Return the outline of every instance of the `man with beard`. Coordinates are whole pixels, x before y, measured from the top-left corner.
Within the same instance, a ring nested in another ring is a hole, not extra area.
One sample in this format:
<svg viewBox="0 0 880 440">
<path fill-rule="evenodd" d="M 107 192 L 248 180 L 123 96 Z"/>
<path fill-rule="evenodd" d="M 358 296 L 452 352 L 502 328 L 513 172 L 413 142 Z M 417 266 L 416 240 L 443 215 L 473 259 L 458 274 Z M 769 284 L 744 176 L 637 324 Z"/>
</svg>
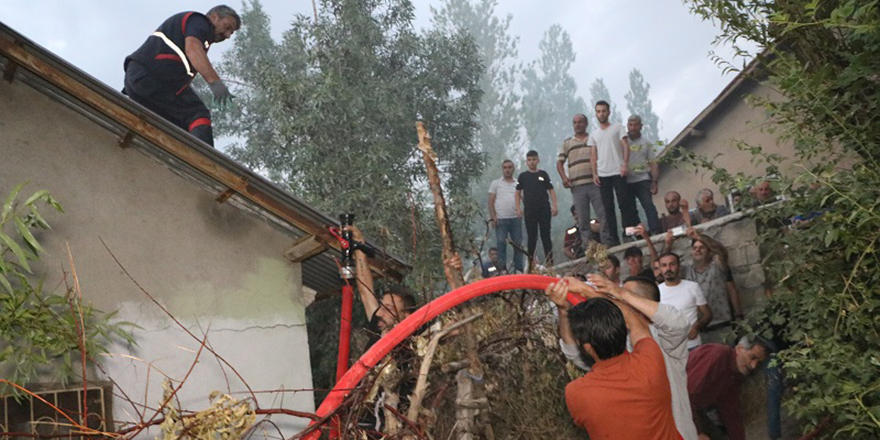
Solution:
<svg viewBox="0 0 880 440">
<path fill-rule="evenodd" d="M 611 242 L 602 242 L 609 247 L 620 244 L 617 228 L 617 221 L 615 203 L 615 195 L 620 204 L 621 216 L 621 222 L 624 228 L 635 226 L 639 221 L 634 201 L 627 193 L 627 184 L 626 179 L 629 173 L 630 147 L 625 129 L 619 124 L 609 124 L 610 108 L 608 102 L 601 100 L 595 104 L 596 116 L 599 122 L 599 127 L 591 133 L 588 143 L 590 147 L 593 179 L 594 184 L 599 187 L 603 206 L 605 211 L 605 219 L 602 220 L 605 232 Z"/>
<path fill-rule="evenodd" d="M 668 191 L 664 197 L 664 202 L 668 213 L 661 218 L 661 225 L 663 232 L 665 232 L 682 225 L 690 225 L 690 220 L 688 210 L 688 205 L 686 201 L 681 199 L 681 195 L 675 191 Z"/>
<path fill-rule="evenodd" d="M 226 40 L 241 27 L 241 19 L 233 9 L 223 4 L 210 9 L 206 15 L 196 12 L 183 12 L 170 17 L 151 34 L 140 48 L 127 57 L 124 62 L 125 78 L 122 93 L 213 147 L 213 137 L 210 111 L 190 86 L 197 73 L 201 74 L 211 89 L 217 108 L 222 109 L 232 97 L 228 89 L 221 80 L 207 57 L 207 52 L 211 45 Z"/>
<path fill-rule="evenodd" d="M 731 288 L 732 282 L 728 282 L 729 269 L 727 249 L 719 242 L 691 227 L 687 229 L 687 236 L 692 239 L 691 253 L 693 261 L 693 265 L 683 265 L 681 269 L 682 277 L 686 280 L 697 282 L 705 296 L 713 317 L 712 321 L 702 330 L 705 342 L 730 343 L 735 336 L 731 325 L 733 320 L 742 318 L 743 314 L 738 293 L 735 287 Z M 667 233 L 666 240 L 666 249 L 672 249 L 672 234 Z"/>
<path fill-rule="evenodd" d="M 593 179 L 594 173 L 591 161 L 591 149 L 588 144 L 589 137 L 587 132 L 588 118 L 583 114 L 575 114 L 572 121 L 574 132 L 573 136 L 564 140 L 558 156 L 556 167 L 565 188 L 570 188 L 582 244 L 586 251 L 595 241 L 590 233 L 591 206 L 595 213 L 599 223 L 603 224 L 607 221 L 600 191 Z M 606 230 L 602 229 L 601 240 L 606 246 L 610 246 L 611 238 Z M 568 174 L 566 174 L 565 167 L 566 161 L 568 165 Z"/>
<path fill-rule="evenodd" d="M 659 286 L 661 296 L 660 303 L 671 305 L 684 313 L 690 326 L 687 345 L 690 351 L 702 344 L 700 332 L 712 319 L 712 314 L 705 297 L 698 283 L 680 279 L 680 259 L 678 255 L 667 251 L 658 258 L 665 282 Z"/>
</svg>

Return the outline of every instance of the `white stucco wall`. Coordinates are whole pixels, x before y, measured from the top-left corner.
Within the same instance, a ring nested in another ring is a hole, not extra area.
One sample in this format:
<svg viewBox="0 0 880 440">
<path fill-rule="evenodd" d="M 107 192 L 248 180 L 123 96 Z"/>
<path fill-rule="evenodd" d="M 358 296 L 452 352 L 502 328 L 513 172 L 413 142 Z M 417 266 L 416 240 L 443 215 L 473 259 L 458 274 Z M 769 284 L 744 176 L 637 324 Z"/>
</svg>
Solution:
<svg viewBox="0 0 880 440">
<path fill-rule="evenodd" d="M 293 238 L 264 220 L 226 204 L 216 203 L 214 194 L 171 171 L 165 165 L 134 148 L 120 149 L 114 136 L 96 124 L 24 84 L 0 81 L 0 191 L 4 197 L 17 183 L 26 182 L 25 195 L 46 188 L 65 207 L 64 215 L 43 210 L 53 230 L 38 237 L 48 250 L 43 263 L 35 267 L 36 276 L 45 278 L 46 289 L 63 293 L 62 267 L 69 270 L 67 250 L 69 244 L 84 298 L 102 311 L 119 310 L 118 319 L 137 323 L 143 328 L 134 330 L 137 347 L 115 346 L 102 363 L 109 374 L 135 401 L 154 407 L 160 402 L 162 373 L 176 380 L 182 379 L 193 361 L 200 344 L 185 334 L 127 278 L 102 243 L 102 239 L 136 280 L 197 336 L 207 332 L 210 345 L 237 369 L 254 390 L 312 389 L 300 266 L 285 259 L 282 254 Z M 227 378 L 232 392 L 241 393 L 246 389 L 229 368 L 222 368 L 212 354 L 204 351 L 180 394 L 180 403 L 187 409 L 206 408 L 211 390 L 227 391 Z M 282 407 L 305 411 L 315 410 L 311 391 L 258 395 L 261 407 Z M 115 421 L 131 420 L 135 409 L 118 397 L 113 399 Z M 303 425 L 303 420 L 274 416 L 273 421 L 295 433 L 291 423 Z"/>
</svg>

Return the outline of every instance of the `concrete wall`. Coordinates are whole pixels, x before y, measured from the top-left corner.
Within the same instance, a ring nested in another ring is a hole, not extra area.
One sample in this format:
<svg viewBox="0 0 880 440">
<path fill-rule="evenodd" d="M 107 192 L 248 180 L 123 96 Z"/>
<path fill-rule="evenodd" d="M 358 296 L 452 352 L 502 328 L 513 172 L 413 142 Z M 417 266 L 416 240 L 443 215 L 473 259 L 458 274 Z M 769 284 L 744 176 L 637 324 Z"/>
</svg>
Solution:
<svg viewBox="0 0 880 440">
<path fill-rule="evenodd" d="M 754 220 L 748 216 L 744 216 L 741 212 L 696 226 L 699 231 L 719 241 L 727 248 L 730 267 L 739 292 L 745 314 L 764 299 L 764 274 L 761 264 L 761 257 L 758 246 L 755 241 L 757 233 Z M 672 250 L 680 256 L 683 264 L 692 264 L 693 260 L 691 256 L 691 239 L 682 236 L 675 241 Z M 629 276 L 627 266 L 622 254 L 628 246 L 625 245 L 612 249 L 621 261 L 622 278 Z M 658 252 L 662 252 L 663 245 L 663 236 L 658 235 L 653 238 Z M 633 244 L 640 247 L 645 255 L 649 255 L 647 247 L 643 240 Z M 645 258 L 646 265 L 649 258 Z"/>
<path fill-rule="evenodd" d="M 67 245 L 71 250 L 84 299 L 104 311 L 119 310 L 118 319 L 138 323 L 142 328 L 134 331 L 138 346 L 116 346 L 103 361 L 106 371 L 128 394 L 141 403 L 154 407 L 160 402 L 162 374 L 177 380 L 183 379 L 201 345 L 181 330 L 128 279 L 102 244 L 102 239 L 134 278 L 191 331 L 200 337 L 207 331 L 210 345 L 237 369 L 254 390 L 312 389 L 300 266 L 282 257 L 293 239 L 263 219 L 214 200 L 216 195 L 192 183 L 137 149 L 120 149 L 114 136 L 96 124 L 20 82 L 0 82 L 0 192 L 4 197 L 17 183 L 26 182 L 25 195 L 46 188 L 64 206 L 65 214 L 45 212 L 53 230 L 38 237 L 48 250 L 44 263 L 36 266 L 36 276 L 46 280 L 45 289 L 63 293 L 62 268 L 69 271 Z M 241 392 L 246 389 L 229 368 L 221 368 L 213 355 L 204 351 L 179 395 L 182 406 L 191 410 L 208 406 L 207 395 L 214 390 Z M 303 411 L 315 410 L 311 391 L 259 395 L 262 407 L 282 406 Z M 117 421 L 130 420 L 136 409 L 116 397 L 113 414 Z M 274 419 L 282 425 L 303 425 L 304 420 Z"/>
<path fill-rule="evenodd" d="M 764 276 L 759 249 L 755 241 L 757 234 L 754 220 L 743 213 L 737 213 L 696 226 L 697 230 L 721 242 L 728 249 L 729 261 L 745 314 L 764 300 Z M 630 276 L 628 267 L 623 256 L 626 249 L 630 247 L 639 247 L 643 252 L 645 266 L 650 262 L 650 254 L 644 239 L 639 241 L 614 247 L 608 250 L 609 254 L 615 255 L 621 260 L 621 280 Z M 674 241 L 672 251 L 680 256 L 683 264 L 692 264 L 691 249 L 691 240 L 685 236 Z M 559 274 L 582 273 L 597 271 L 594 267 L 576 261 L 558 265 L 554 268 Z M 657 235 L 651 238 L 659 254 L 664 251 L 664 235 Z"/>
<path fill-rule="evenodd" d="M 715 109 L 712 114 L 701 122 L 697 128 L 703 133 L 702 137 L 689 137 L 681 143 L 682 147 L 699 155 L 711 158 L 721 154 L 714 161 L 716 165 L 727 170 L 731 173 L 743 172 L 749 175 L 762 175 L 767 164 L 752 164 L 753 156 L 748 152 L 739 150 L 736 145 L 739 141 L 763 147 L 765 152 L 791 158 L 794 151 L 791 143 L 780 141 L 775 134 L 766 130 L 771 127 L 763 108 L 755 108 L 745 101 L 745 95 L 759 96 L 775 100 L 782 99 L 781 95 L 767 87 L 752 81 L 746 81 L 740 88 L 739 92 L 732 95 Z M 672 190 L 678 191 L 693 207 L 697 191 L 707 187 L 716 193 L 716 203 L 725 204 L 717 185 L 711 181 L 711 173 L 704 170 L 693 170 L 681 165 L 661 165 L 661 172 L 658 194 L 654 196 L 654 202 L 661 214 L 666 212 L 663 200 L 665 193 Z"/>
</svg>

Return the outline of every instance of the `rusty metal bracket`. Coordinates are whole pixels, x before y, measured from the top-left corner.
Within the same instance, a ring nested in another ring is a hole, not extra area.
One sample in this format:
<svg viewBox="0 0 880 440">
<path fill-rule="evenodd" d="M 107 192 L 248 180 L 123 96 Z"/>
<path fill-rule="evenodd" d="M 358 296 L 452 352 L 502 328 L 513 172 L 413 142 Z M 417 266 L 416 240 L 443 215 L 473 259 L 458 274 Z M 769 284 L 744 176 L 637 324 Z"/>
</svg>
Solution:
<svg viewBox="0 0 880 440">
<path fill-rule="evenodd" d="M 129 147 L 135 135 L 134 131 L 128 130 L 125 133 L 122 138 L 118 139 L 117 143 L 120 148 L 125 149 Z"/>
<path fill-rule="evenodd" d="M 232 189 L 228 189 L 219 195 L 218 195 L 215 200 L 219 203 L 224 203 L 236 193 L 236 191 Z"/>
</svg>

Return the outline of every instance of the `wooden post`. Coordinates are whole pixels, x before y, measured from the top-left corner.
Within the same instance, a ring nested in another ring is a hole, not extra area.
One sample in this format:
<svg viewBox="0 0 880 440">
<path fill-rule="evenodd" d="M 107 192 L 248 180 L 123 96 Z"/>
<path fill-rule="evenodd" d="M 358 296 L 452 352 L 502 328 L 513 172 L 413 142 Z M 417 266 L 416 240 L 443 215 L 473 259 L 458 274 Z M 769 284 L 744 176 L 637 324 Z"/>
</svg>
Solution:
<svg viewBox="0 0 880 440">
<path fill-rule="evenodd" d="M 433 195 L 437 223 L 439 228 L 442 242 L 442 257 L 445 261 L 453 256 L 455 252 L 451 228 L 447 214 L 445 200 L 442 191 L 441 183 L 436 163 L 436 154 L 431 145 L 431 139 L 422 121 L 416 122 L 419 141 L 418 148 L 422 151 L 427 173 L 429 186 Z M 444 265 L 444 271 L 451 288 L 456 289 L 465 285 L 461 271 Z"/>
<path fill-rule="evenodd" d="M 473 440 L 475 432 L 479 432 L 474 421 L 481 411 L 468 403 L 475 399 L 475 395 L 482 395 L 483 369 L 478 357 L 478 344 L 475 333 L 466 327 L 465 334 L 467 345 L 467 354 L 470 365 L 467 370 L 461 370 L 456 377 L 457 387 L 457 395 L 456 424 L 458 435 L 458 440 Z M 423 122 L 419 121 L 416 125 L 419 141 L 418 148 L 422 152 L 427 172 L 429 186 L 433 195 L 436 217 L 442 241 L 442 257 L 444 262 L 455 254 L 453 237 L 447 214 L 439 173 L 436 163 L 436 154 L 431 145 L 431 139 Z M 465 284 L 461 271 L 444 264 L 444 272 L 451 289 L 457 289 Z M 474 314 L 466 307 L 463 314 L 466 318 Z"/>
</svg>

